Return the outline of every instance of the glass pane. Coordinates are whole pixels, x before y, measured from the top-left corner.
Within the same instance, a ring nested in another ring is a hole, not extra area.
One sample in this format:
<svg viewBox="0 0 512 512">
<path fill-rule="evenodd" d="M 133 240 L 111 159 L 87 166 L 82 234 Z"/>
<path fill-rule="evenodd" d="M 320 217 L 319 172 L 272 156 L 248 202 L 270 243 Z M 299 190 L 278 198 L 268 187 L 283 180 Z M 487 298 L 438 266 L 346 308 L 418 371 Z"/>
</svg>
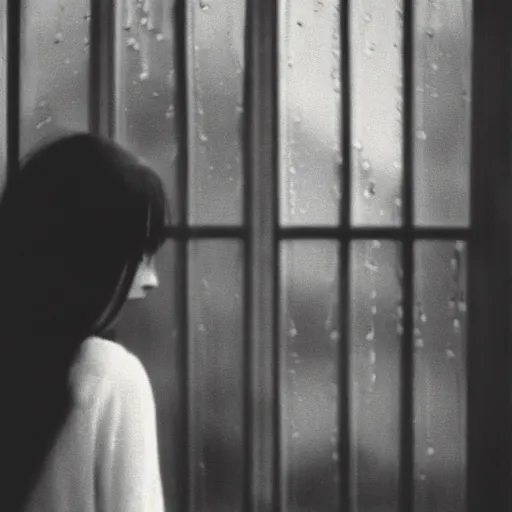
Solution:
<svg viewBox="0 0 512 512">
<path fill-rule="evenodd" d="M 403 326 L 400 245 L 393 241 L 353 241 L 351 248 L 351 271 L 352 275 L 351 298 L 352 311 L 351 318 L 351 403 L 352 488 L 354 503 L 353 512 L 377 511 L 398 512 L 399 489 L 400 379 L 400 348 Z"/>
<path fill-rule="evenodd" d="M 469 225 L 469 187 L 471 90 L 472 0 L 459 1 L 447 0 L 426 1 L 416 1 L 415 41 L 416 57 L 415 81 L 416 85 L 415 110 L 416 123 L 415 154 L 416 222 L 421 225 Z"/>
<path fill-rule="evenodd" d="M 160 463 L 167 510 L 177 510 L 181 507 L 176 498 L 180 495 L 180 479 L 184 469 L 177 466 L 183 439 L 185 434 L 182 429 L 182 417 L 183 405 L 180 398 L 183 394 L 182 370 L 180 366 L 180 356 L 182 349 L 182 333 L 178 332 L 179 322 L 179 308 L 183 291 L 175 289 L 179 270 L 177 258 L 177 244 L 168 241 L 156 256 L 156 263 L 160 284 L 159 288 L 150 292 L 145 300 L 131 300 L 126 303 L 115 328 L 116 338 L 141 358 L 148 372 L 154 390 L 158 419 L 159 449 Z"/>
<path fill-rule="evenodd" d="M 341 154 L 340 147 L 340 114 L 341 110 L 340 91 L 340 67 L 339 0 L 327 0 L 319 3 L 306 0 L 280 0 L 281 21 L 280 56 L 280 151 L 280 222 L 286 225 L 336 225 L 339 219 Z"/>
<path fill-rule="evenodd" d="M 354 224 L 387 225 L 401 224 L 402 146 L 402 38 L 403 27 L 401 6 L 403 1 L 360 0 L 351 4 L 351 85 L 353 112 L 352 137 L 353 141 L 352 162 L 353 190 L 352 216 Z"/>
<path fill-rule="evenodd" d="M 339 252 L 338 243 L 330 241 L 294 241 L 283 243 L 281 249 L 282 272 L 281 277 L 281 368 L 283 452 L 283 482 L 286 506 L 285 511 L 294 512 L 314 510 L 319 512 L 337 510 L 340 506 L 338 491 L 339 484 L 338 419 L 338 373 L 339 311 L 338 291 L 339 275 Z"/>
<path fill-rule="evenodd" d="M 164 181 L 166 190 L 171 204 L 171 212 L 173 224 L 179 222 L 179 191 L 177 187 L 177 170 L 178 138 L 175 114 L 176 91 L 175 74 L 175 20 L 171 2 L 164 0 L 155 0 L 143 3 L 132 0 L 123 0 L 118 3 L 117 25 L 117 43 L 116 138 L 126 145 L 158 171 Z"/>
<path fill-rule="evenodd" d="M 243 350 L 244 346 L 243 329 L 242 245 L 238 242 L 227 240 L 201 240 L 190 243 L 189 287 L 190 291 L 190 349 L 191 423 L 190 428 L 192 453 L 191 510 L 198 511 L 229 510 L 242 510 L 243 472 L 243 377 Z"/>
<path fill-rule="evenodd" d="M 84 0 L 22 0 L 21 68 L 21 127 L 20 150 L 22 155 L 41 139 L 50 136 L 63 129 L 86 131 L 88 127 L 88 108 L 89 20 L 89 2 Z"/>
<path fill-rule="evenodd" d="M 416 289 L 415 320 L 415 377 L 414 388 L 416 421 L 415 430 L 415 512 L 465 512 L 465 481 L 466 461 L 465 456 L 466 434 L 466 331 L 467 324 L 466 263 L 465 243 L 437 242 L 418 242 L 415 249 L 416 269 L 415 283 Z"/>
<path fill-rule="evenodd" d="M 6 175 L 6 143 L 7 105 L 6 101 L 7 85 L 7 37 L 6 0 L 0 0 L 0 190 L 2 190 L 5 183 Z"/>
<path fill-rule="evenodd" d="M 244 74 L 245 0 L 228 0 L 218 1 L 203 0 L 189 3 L 192 17 L 192 38 L 194 46 L 192 50 L 193 72 L 191 98 L 193 109 L 194 133 L 190 135 L 193 146 L 190 171 L 190 222 L 196 224 L 239 224 L 242 220 L 242 192 L 243 188 L 242 161 L 243 96 Z"/>
</svg>

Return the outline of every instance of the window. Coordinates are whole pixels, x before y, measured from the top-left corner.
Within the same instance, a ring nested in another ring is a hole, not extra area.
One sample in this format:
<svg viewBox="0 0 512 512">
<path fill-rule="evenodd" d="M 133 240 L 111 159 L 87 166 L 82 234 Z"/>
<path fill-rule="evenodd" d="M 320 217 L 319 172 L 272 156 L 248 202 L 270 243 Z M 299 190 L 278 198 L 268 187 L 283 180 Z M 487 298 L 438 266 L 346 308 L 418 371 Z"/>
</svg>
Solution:
<svg viewBox="0 0 512 512">
<path fill-rule="evenodd" d="M 161 460 L 168 510 L 319 511 L 478 512 L 493 502 L 496 510 L 511 509 L 511 305 L 512 86 L 510 20 L 505 0 L 405 0 L 385 3 L 372 0 L 196 0 L 24 0 L 20 6 L 0 1 L 2 23 L 0 83 L 0 130 L 9 172 L 16 172 L 17 159 L 38 139 L 61 128 L 88 129 L 119 140 L 160 170 L 174 208 L 168 243 L 159 256 L 161 287 L 143 303 L 127 304 L 117 335 L 143 359 L 152 380 L 158 404 Z"/>
</svg>

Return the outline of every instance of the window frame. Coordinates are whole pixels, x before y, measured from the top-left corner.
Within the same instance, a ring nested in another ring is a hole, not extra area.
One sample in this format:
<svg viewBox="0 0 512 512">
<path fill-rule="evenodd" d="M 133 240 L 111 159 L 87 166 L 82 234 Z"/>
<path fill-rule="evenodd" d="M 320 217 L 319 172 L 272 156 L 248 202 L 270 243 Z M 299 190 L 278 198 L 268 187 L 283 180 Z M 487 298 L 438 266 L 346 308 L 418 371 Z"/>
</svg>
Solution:
<svg viewBox="0 0 512 512">
<path fill-rule="evenodd" d="M 278 78 L 279 18 L 277 0 L 247 0 L 244 148 L 244 225 L 220 228 L 187 225 L 187 193 L 181 193 L 181 224 L 169 228 L 168 236 L 178 243 L 182 269 L 178 286 L 186 297 L 188 289 L 187 277 L 188 241 L 200 238 L 236 238 L 242 240 L 245 248 L 244 354 L 244 409 L 245 463 L 244 511 L 285 511 L 282 488 L 281 441 L 279 386 L 281 348 L 279 344 L 279 246 L 282 239 L 335 239 L 341 243 L 340 305 L 342 318 L 349 318 L 349 242 L 358 239 L 391 239 L 401 241 L 404 272 L 404 332 L 401 363 L 400 512 L 414 510 L 413 461 L 413 246 L 415 240 L 467 240 L 468 259 L 467 458 L 467 512 L 480 512 L 493 503 L 496 510 L 511 510 L 512 452 L 512 216 L 512 71 L 511 16 L 507 0 L 473 0 L 472 124 L 471 163 L 471 226 L 467 229 L 414 227 L 413 222 L 413 39 L 414 0 L 404 0 L 404 98 L 403 121 L 404 137 L 403 225 L 395 228 L 351 227 L 349 194 L 341 204 L 340 227 L 285 228 L 279 225 L 278 212 L 279 131 L 277 82 Z M 90 98 L 89 127 L 90 131 L 115 138 L 115 0 L 91 0 Z M 20 54 L 21 2 L 7 2 L 7 181 L 18 171 L 20 151 Z M 177 112 L 181 135 L 179 158 L 179 188 L 187 191 L 190 118 L 188 108 L 190 53 L 187 37 L 191 19 L 190 1 L 176 0 L 178 104 Z M 348 322 L 344 321 L 340 345 L 339 370 L 340 465 L 342 510 L 351 510 L 349 429 Z M 192 473 L 189 441 L 190 409 L 187 299 L 183 301 L 179 316 L 185 339 L 180 350 L 185 391 L 180 401 L 184 409 L 180 463 L 188 469 L 178 476 L 179 502 L 181 510 L 190 510 Z M 349 76 L 349 0 L 340 0 L 342 76 Z M 341 170 L 343 190 L 350 190 L 350 129 L 342 130 L 343 166 Z M 342 124 L 347 127 L 351 120 L 351 96 L 347 82 L 342 91 Z"/>
</svg>

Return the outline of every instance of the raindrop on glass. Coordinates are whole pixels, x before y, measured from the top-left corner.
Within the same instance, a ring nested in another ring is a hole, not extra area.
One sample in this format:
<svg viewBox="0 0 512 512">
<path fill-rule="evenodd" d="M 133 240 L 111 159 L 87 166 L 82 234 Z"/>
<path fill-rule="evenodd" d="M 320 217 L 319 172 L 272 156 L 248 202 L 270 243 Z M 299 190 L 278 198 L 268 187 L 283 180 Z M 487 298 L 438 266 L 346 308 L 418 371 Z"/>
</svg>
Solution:
<svg viewBox="0 0 512 512">
<path fill-rule="evenodd" d="M 376 186 L 375 182 L 371 181 L 370 181 L 364 191 L 364 197 L 368 199 L 369 198 L 375 196 L 376 192 Z"/>
<path fill-rule="evenodd" d="M 449 359 L 453 359 L 457 356 L 455 356 L 455 352 L 451 349 L 447 349 L 446 354 Z"/>
<path fill-rule="evenodd" d="M 418 130 L 416 133 L 416 137 L 420 140 L 425 141 L 427 139 L 427 135 L 425 131 L 423 130 Z"/>
<path fill-rule="evenodd" d="M 63 36 L 62 32 L 57 32 L 54 37 L 54 43 L 57 44 L 61 43 L 63 40 Z"/>
</svg>

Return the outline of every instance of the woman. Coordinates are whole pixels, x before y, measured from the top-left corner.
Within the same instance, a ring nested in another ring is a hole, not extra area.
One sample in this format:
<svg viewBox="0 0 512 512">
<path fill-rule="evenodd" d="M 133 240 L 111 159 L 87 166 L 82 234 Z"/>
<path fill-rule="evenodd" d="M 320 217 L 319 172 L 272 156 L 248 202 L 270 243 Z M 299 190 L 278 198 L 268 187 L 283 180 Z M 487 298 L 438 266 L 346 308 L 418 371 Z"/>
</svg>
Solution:
<svg viewBox="0 0 512 512">
<path fill-rule="evenodd" d="M 137 358 L 119 345 L 100 337 L 113 323 L 127 298 L 141 297 L 157 283 L 152 260 L 164 241 L 169 212 L 162 184 L 157 174 L 115 144 L 89 134 L 74 134 L 62 137 L 29 155 L 18 173 L 7 183 L 0 201 L 0 337 L 1 343 L 3 427 L 1 460 L 4 470 L 0 509 L 11 512 L 115 512 L 159 512 L 164 510 L 157 448 L 154 398 L 146 372 Z"/>
</svg>

